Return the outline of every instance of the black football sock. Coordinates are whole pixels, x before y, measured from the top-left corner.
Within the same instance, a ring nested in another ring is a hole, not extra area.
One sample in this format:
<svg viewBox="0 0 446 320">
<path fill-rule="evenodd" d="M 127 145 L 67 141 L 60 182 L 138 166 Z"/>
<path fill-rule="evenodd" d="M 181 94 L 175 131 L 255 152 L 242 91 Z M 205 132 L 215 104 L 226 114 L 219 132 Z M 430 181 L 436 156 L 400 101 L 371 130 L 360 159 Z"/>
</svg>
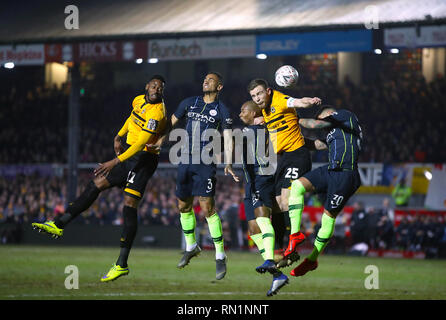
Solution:
<svg viewBox="0 0 446 320">
<path fill-rule="evenodd" d="M 276 248 L 281 250 L 284 246 L 285 225 L 285 215 L 289 212 L 285 211 L 287 212 L 281 212 L 273 213 L 272 216 L 272 223 L 275 233 L 275 238 Z"/>
<path fill-rule="evenodd" d="M 130 251 L 137 232 L 137 209 L 129 206 L 124 206 L 123 210 L 124 226 L 123 230 L 121 234 L 120 243 L 121 248 L 119 257 L 116 264 L 122 267 L 127 267 L 127 262 Z"/>
<path fill-rule="evenodd" d="M 93 181 L 90 181 L 82 193 L 74 202 L 70 203 L 64 214 L 60 217 L 56 217 L 54 220 L 56 226 L 63 229 L 66 225 L 79 215 L 90 207 L 98 197 L 101 191 L 101 190 L 97 188 Z"/>
</svg>

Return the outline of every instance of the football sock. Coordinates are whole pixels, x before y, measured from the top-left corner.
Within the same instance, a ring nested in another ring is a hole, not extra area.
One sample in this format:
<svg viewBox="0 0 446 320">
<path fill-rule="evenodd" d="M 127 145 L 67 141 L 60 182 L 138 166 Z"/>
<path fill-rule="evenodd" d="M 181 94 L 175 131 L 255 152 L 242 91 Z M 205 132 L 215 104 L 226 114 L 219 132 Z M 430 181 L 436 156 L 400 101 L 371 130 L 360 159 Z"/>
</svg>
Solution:
<svg viewBox="0 0 446 320">
<path fill-rule="evenodd" d="M 276 212 L 278 213 L 273 213 L 271 218 L 273 229 L 274 227 L 275 235 L 275 245 L 276 243 L 278 249 L 282 249 L 284 246 L 284 242 L 285 228 L 286 230 L 285 223 L 285 214 L 289 214 L 286 212 Z"/>
<path fill-rule="evenodd" d="M 302 213 L 304 204 L 304 200 L 305 188 L 299 180 L 296 180 L 292 182 L 291 190 L 289 198 L 289 216 L 290 220 L 291 230 L 290 234 L 298 233 L 300 230 Z"/>
<path fill-rule="evenodd" d="M 124 206 L 123 210 L 123 214 L 124 226 L 122 233 L 121 232 L 120 245 L 121 249 L 119 257 L 116 263 L 122 267 L 127 267 L 127 262 L 130 251 L 137 232 L 137 209 L 132 207 Z"/>
<path fill-rule="evenodd" d="M 186 251 L 191 251 L 197 246 L 195 234 L 196 222 L 196 217 L 194 212 L 193 209 L 190 212 L 180 213 L 180 220 L 186 242 Z"/>
<path fill-rule="evenodd" d="M 324 213 L 321 219 L 321 226 L 317 234 L 316 238 L 314 242 L 314 247 L 312 252 L 307 258 L 312 261 L 316 261 L 319 255 L 327 245 L 330 239 L 333 234 L 335 226 L 335 218 L 333 218 Z"/>
<path fill-rule="evenodd" d="M 222 226 L 220 218 L 218 214 L 216 213 L 215 213 L 211 216 L 206 218 L 211 236 L 213 240 L 216 252 L 216 259 L 224 259 L 225 255 L 224 248 L 224 243 L 222 230 Z"/>
<path fill-rule="evenodd" d="M 265 256 L 266 260 L 273 260 L 274 258 L 274 247 L 275 233 L 269 217 L 258 217 L 257 216 L 256 221 L 262 233 L 263 244 L 264 246 L 265 252 Z"/>
<path fill-rule="evenodd" d="M 264 243 L 262 237 L 262 233 L 258 233 L 256 234 L 250 235 L 251 239 L 253 240 L 257 247 L 259 251 L 259 252 L 264 260 L 266 260 L 265 255 Z"/>
<path fill-rule="evenodd" d="M 73 202 L 71 202 L 63 215 L 54 219 L 54 222 L 57 227 L 62 229 L 70 222 L 80 214 L 91 206 L 98 197 L 101 191 L 101 190 L 97 188 L 93 181 L 90 181 L 80 196 Z"/>
</svg>

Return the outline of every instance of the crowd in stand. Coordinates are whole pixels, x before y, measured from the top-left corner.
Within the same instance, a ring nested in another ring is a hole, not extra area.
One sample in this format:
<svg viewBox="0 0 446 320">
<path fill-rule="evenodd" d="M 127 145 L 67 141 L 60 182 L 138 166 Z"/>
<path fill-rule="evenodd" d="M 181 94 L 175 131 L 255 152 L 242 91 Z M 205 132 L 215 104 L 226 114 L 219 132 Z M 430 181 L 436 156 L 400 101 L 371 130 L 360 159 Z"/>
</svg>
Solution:
<svg viewBox="0 0 446 320">
<path fill-rule="evenodd" d="M 366 243 L 370 249 L 394 249 L 412 251 L 424 251 L 428 255 L 437 256 L 441 248 L 444 251 L 446 244 L 446 221 L 442 215 L 432 216 L 424 214 L 408 215 L 404 216 L 396 223 L 394 214 L 394 210 L 389 207 L 388 199 L 385 199 L 381 208 L 365 208 L 363 204 L 358 202 L 353 204 L 354 208 L 350 222 L 350 228 L 352 244 L 362 243 Z"/>
</svg>

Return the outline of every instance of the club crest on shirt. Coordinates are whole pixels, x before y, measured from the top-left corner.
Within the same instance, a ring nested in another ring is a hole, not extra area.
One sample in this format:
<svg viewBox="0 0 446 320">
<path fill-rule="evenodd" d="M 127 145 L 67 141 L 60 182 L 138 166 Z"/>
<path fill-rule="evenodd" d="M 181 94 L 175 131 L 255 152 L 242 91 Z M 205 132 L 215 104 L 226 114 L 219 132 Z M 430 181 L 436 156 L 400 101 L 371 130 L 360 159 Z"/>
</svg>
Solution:
<svg viewBox="0 0 446 320">
<path fill-rule="evenodd" d="M 273 107 L 271 107 L 271 113 L 274 113 L 275 112 L 275 108 Z"/>
<path fill-rule="evenodd" d="M 217 111 L 215 109 L 211 109 L 209 112 L 210 115 L 212 116 L 216 116 L 217 115 Z"/>
<path fill-rule="evenodd" d="M 149 130 L 156 131 L 158 125 L 158 121 L 154 119 L 149 119 L 147 125 L 147 129 Z"/>
</svg>

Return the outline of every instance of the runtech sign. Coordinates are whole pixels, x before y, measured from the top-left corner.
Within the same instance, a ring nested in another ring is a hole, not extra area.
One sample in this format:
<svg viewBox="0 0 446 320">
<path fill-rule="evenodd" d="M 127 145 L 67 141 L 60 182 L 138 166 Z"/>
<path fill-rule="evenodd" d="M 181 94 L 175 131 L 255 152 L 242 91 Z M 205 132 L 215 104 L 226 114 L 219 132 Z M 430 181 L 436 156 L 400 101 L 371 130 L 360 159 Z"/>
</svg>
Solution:
<svg viewBox="0 0 446 320">
<path fill-rule="evenodd" d="M 157 58 L 161 60 L 174 60 L 197 59 L 227 58 L 236 57 L 251 57 L 255 55 L 255 44 L 256 46 L 255 36 L 237 36 L 229 37 L 215 37 L 193 38 L 170 39 L 150 40 L 148 43 L 148 50 L 149 58 Z"/>
</svg>

